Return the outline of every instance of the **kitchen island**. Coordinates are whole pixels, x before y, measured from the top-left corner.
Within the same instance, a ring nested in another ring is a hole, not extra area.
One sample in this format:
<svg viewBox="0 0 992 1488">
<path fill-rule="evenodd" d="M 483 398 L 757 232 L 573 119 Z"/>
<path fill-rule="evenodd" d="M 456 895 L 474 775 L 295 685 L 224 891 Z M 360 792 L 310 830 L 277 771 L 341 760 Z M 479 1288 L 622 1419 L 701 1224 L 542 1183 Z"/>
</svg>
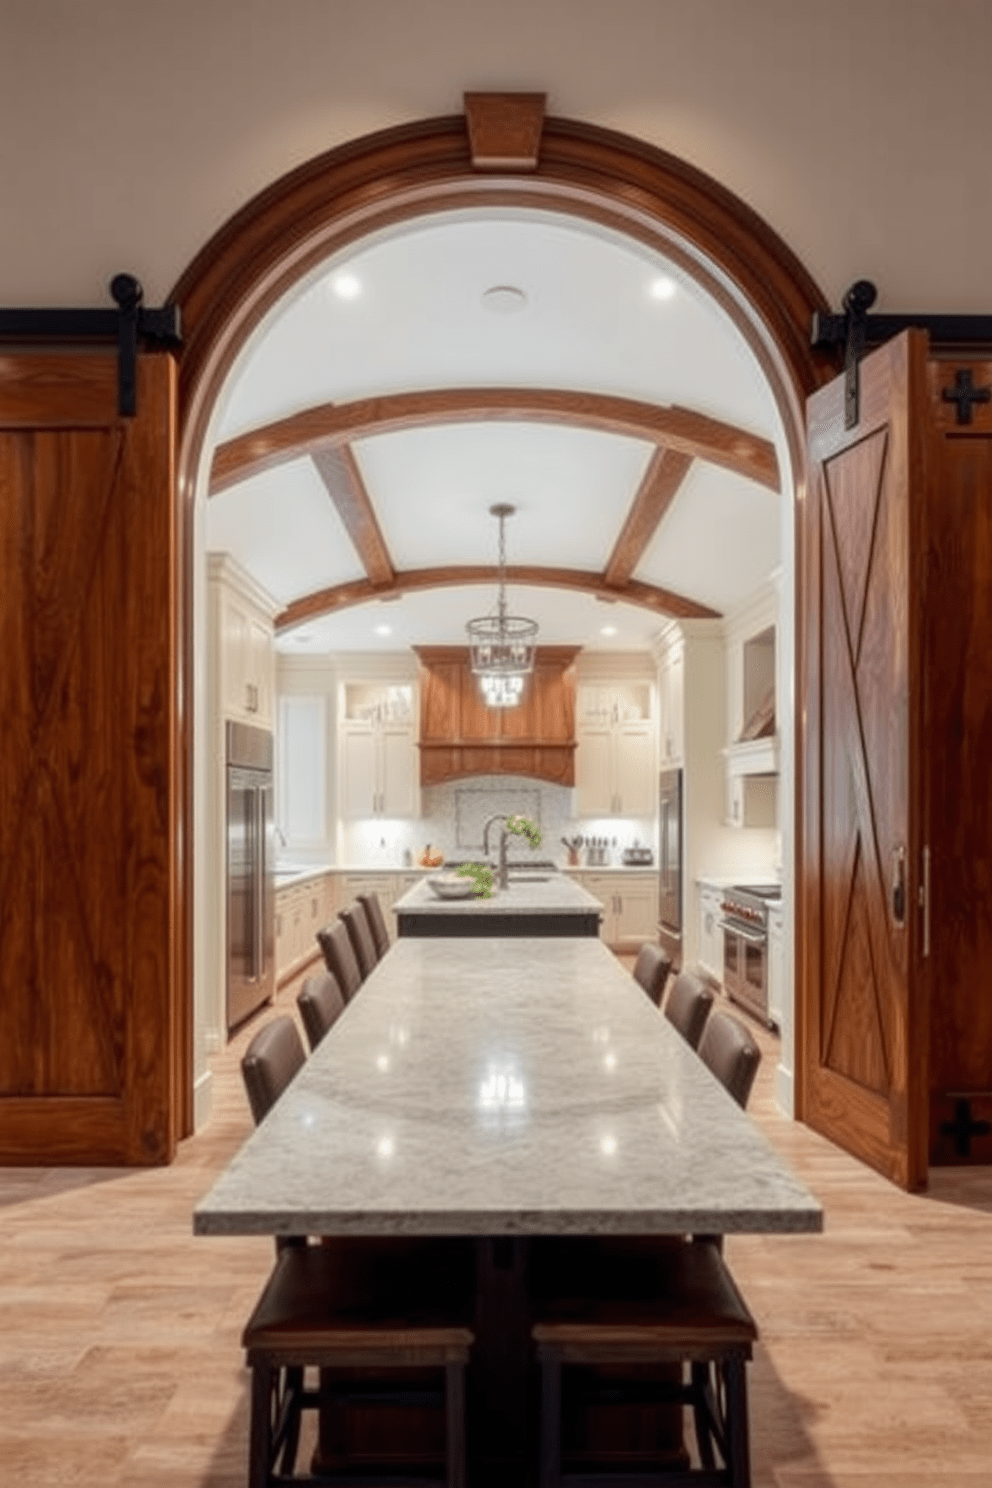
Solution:
<svg viewBox="0 0 992 1488">
<path fill-rule="evenodd" d="M 394 904 L 398 937 L 462 938 L 467 937 L 598 937 L 603 905 L 593 895 L 562 873 L 533 874 L 523 869 L 518 873 L 511 872 L 508 888 L 495 888 L 489 899 L 472 895 L 463 899 L 439 899 L 426 878 L 413 887 Z"/>
</svg>

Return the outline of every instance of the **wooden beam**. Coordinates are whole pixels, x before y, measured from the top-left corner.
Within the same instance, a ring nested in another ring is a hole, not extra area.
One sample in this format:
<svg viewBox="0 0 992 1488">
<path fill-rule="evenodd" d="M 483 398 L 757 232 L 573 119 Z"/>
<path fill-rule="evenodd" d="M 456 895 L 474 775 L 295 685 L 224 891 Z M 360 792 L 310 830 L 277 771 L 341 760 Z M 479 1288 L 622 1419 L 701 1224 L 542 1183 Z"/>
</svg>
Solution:
<svg viewBox="0 0 992 1488">
<path fill-rule="evenodd" d="M 295 601 L 275 618 L 276 631 L 285 631 L 308 621 L 374 600 L 398 598 L 405 593 L 461 585 L 497 583 L 498 570 L 490 566 L 448 566 L 396 572 L 391 586 L 376 586 L 366 579 L 352 581 L 309 594 Z M 507 565 L 506 574 L 508 583 L 558 588 L 591 594 L 610 602 L 623 601 L 668 617 L 693 619 L 719 618 L 719 612 L 667 589 L 632 580 L 622 585 L 607 586 L 602 573 L 531 565 Z"/>
<path fill-rule="evenodd" d="M 223 491 L 252 475 L 325 448 L 335 448 L 359 439 L 408 429 L 453 423 L 534 422 L 580 427 L 646 441 L 727 468 L 776 492 L 781 488 L 775 446 L 766 439 L 694 411 L 610 395 L 558 389 L 501 388 L 497 387 L 416 391 L 315 406 L 221 444 L 215 452 L 211 473 L 211 495 Z"/>
<path fill-rule="evenodd" d="M 607 585 L 622 585 L 630 578 L 679 490 L 692 463 L 692 456 L 662 446 L 655 451 L 633 500 L 625 521 L 605 569 L 604 578 Z"/>
<path fill-rule="evenodd" d="M 369 579 L 375 586 L 390 585 L 395 577 L 392 561 L 356 460 L 349 445 L 318 450 L 312 455 L 313 462 L 339 514 Z"/>
<path fill-rule="evenodd" d="M 546 101 L 545 93 L 494 93 L 468 92 L 463 95 L 465 115 L 473 169 L 531 171 L 537 168 Z"/>
</svg>

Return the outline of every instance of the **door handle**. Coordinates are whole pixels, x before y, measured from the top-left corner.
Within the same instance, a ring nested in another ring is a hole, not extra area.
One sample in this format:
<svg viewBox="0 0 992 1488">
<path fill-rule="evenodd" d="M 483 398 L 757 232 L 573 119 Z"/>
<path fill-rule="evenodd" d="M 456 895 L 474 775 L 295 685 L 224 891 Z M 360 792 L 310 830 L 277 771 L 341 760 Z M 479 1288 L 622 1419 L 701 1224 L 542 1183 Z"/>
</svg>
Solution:
<svg viewBox="0 0 992 1488">
<path fill-rule="evenodd" d="M 928 845 L 923 848 L 922 881 L 920 888 L 920 900 L 923 911 L 922 951 L 923 957 L 929 957 L 930 953 L 930 849 Z"/>
<path fill-rule="evenodd" d="M 905 924 L 906 896 L 905 875 L 905 848 L 902 844 L 893 849 L 891 862 L 892 868 L 891 887 L 893 920 L 896 928 L 903 928 Z"/>
</svg>

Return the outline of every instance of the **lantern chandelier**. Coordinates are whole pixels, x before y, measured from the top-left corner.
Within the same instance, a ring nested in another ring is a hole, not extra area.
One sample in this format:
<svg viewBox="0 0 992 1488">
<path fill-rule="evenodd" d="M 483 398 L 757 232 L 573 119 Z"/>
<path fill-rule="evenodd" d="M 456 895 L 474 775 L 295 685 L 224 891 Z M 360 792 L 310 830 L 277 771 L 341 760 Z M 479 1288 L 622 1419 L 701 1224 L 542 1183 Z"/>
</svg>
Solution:
<svg viewBox="0 0 992 1488">
<path fill-rule="evenodd" d="M 472 672 L 479 677 L 482 694 L 488 706 L 504 707 L 517 705 L 521 700 L 526 676 L 533 670 L 538 623 L 530 619 L 506 614 L 505 586 L 506 568 L 504 527 L 506 518 L 514 513 L 515 507 L 505 502 L 490 506 L 490 513 L 499 521 L 498 592 L 496 612 L 469 620 L 466 626 L 470 647 Z"/>
</svg>

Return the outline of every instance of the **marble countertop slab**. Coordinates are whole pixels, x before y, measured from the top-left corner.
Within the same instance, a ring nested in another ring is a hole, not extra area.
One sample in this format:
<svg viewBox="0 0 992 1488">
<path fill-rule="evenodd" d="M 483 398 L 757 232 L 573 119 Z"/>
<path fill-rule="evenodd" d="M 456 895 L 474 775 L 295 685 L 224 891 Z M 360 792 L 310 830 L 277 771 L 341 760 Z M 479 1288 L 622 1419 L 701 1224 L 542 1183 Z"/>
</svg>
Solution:
<svg viewBox="0 0 992 1488">
<path fill-rule="evenodd" d="M 495 915 L 588 915 L 602 909 L 602 902 L 568 876 L 555 872 L 542 879 L 528 876 L 524 867 L 515 875 L 512 871 L 507 889 L 494 888 L 491 898 L 484 898 L 473 895 L 465 899 L 445 900 L 433 893 L 428 877 L 410 888 L 394 905 L 395 911 L 413 915 L 478 916 Z"/>
<path fill-rule="evenodd" d="M 594 938 L 528 938 L 402 939 L 388 952 L 277 1104 L 195 1209 L 194 1230 L 201 1234 L 444 1234 L 481 1235 L 817 1231 L 823 1227 L 820 1206 L 605 946 Z"/>
</svg>

